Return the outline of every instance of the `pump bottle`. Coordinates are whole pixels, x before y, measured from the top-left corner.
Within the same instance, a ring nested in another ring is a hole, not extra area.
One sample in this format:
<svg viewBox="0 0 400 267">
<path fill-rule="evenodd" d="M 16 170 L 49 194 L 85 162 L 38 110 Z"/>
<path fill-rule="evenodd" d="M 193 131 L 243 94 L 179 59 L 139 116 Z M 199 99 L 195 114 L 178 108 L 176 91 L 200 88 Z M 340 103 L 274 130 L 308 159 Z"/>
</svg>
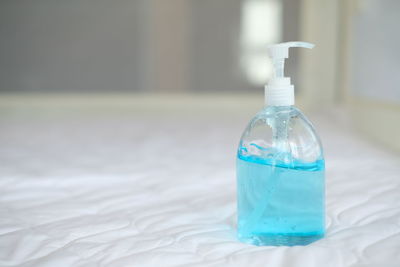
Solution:
<svg viewBox="0 0 400 267">
<path fill-rule="evenodd" d="M 294 87 L 291 83 L 289 77 L 284 77 L 284 63 L 289 54 L 289 48 L 294 47 L 311 48 L 315 45 L 305 42 L 288 42 L 270 46 L 269 51 L 275 71 L 274 76 L 265 88 L 265 107 L 250 121 L 241 138 L 237 152 L 237 190 L 238 224 L 238 237 L 240 241 L 256 245 L 285 246 L 306 245 L 322 238 L 325 232 L 325 166 L 321 142 L 311 123 L 300 110 L 294 106 Z"/>
</svg>

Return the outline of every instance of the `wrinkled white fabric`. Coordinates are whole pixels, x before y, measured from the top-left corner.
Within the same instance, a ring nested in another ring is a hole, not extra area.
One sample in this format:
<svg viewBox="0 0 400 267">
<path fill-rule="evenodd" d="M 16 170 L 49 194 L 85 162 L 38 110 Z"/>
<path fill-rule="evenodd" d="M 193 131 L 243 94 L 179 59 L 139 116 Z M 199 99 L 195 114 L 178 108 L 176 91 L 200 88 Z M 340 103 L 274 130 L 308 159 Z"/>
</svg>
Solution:
<svg viewBox="0 0 400 267">
<path fill-rule="evenodd" d="M 363 139 L 332 118 L 323 115 L 316 117 L 314 121 L 325 148 L 327 172 L 327 235 L 324 239 L 304 247 L 260 247 L 239 243 L 236 238 L 235 152 L 238 141 L 249 117 L 227 112 L 202 114 L 188 111 L 142 113 L 121 110 L 81 111 L 59 112 L 55 111 L 3 112 L 0 118 L 1 123 L 0 138 L 0 266 L 142 266 L 304 266 L 308 267 L 335 266 L 400 266 L 400 166 L 398 158 Z"/>
</svg>

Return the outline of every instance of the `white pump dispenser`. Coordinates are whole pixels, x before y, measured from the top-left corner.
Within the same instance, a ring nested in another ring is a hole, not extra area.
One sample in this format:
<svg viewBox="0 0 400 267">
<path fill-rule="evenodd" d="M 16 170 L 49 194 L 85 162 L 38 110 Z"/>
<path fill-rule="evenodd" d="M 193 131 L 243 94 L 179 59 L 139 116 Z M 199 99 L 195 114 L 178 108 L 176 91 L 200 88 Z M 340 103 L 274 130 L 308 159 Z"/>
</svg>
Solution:
<svg viewBox="0 0 400 267">
<path fill-rule="evenodd" d="M 303 42 L 296 41 L 294 42 L 287 42 L 269 46 L 269 53 L 272 60 L 273 65 L 274 69 L 274 77 L 270 80 L 269 84 L 265 86 L 265 102 L 267 106 L 287 106 L 294 105 L 294 87 L 291 83 L 290 78 L 284 76 L 284 63 L 285 59 L 289 57 L 289 47 L 301 47 L 310 49 L 314 47 L 314 44 Z"/>
</svg>

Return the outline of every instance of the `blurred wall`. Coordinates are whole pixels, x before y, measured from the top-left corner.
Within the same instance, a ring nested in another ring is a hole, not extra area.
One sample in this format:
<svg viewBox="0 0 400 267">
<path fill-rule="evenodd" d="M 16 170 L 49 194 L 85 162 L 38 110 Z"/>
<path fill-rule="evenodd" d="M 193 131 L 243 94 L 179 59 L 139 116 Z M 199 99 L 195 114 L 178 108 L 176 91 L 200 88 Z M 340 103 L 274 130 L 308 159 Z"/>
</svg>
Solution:
<svg viewBox="0 0 400 267">
<path fill-rule="evenodd" d="M 0 8 L 0 91 L 33 91 L 42 90 L 49 91 L 72 90 L 98 91 L 107 90 L 141 90 L 146 86 L 147 42 L 146 33 L 147 1 L 143 0 L 128 1 L 124 0 L 109 1 L 105 0 L 70 0 L 66 1 L 58 0 L 1 0 Z"/>
<path fill-rule="evenodd" d="M 239 48 L 240 20 L 242 0 L 204 0 L 200 1 L 190 0 L 113 0 L 34 0 L 2 0 L 0 4 L 0 91 L 133 91 L 236 90 L 242 90 L 249 87 L 239 69 Z"/>
<path fill-rule="evenodd" d="M 400 43 L 399 29 L 400 21 L 400 1 L 396 0 L 367 0 L 359 3 L 354 11 L 353 22 L 353 33 L 351 49 L 351 61 L 352 67 L 351 71 L 353 75 L 352 84 L 352 94 L 357 96 L 396 103 L 400 103 L 400 77 L 399 73 L 400 65 L 400 53 L 399 49 Z"/>
<path fill-rule="evenodd" d="M 349 67 L 348 89 L 346 102 L 348 106 L 355 125 L 359 129 L 371 138 L 390 149 L 400 151 L 400 91 L 399 87 L 400 81 L 400 53 L 399 49 L 400 39 L 398 34 L 400 22 L 399 12 L 400 8 L 400 2 L 396 0 L 365 0 L 354 2 L 350 5 L 344 2 L 343 6 L 349 8 L 347 28 L 351 30 L 348 35 L 348 57 L 346 57 Z"/>
<path fill-rule="evenodd" d="M 266 44 L 298 39 L 299 28 L 300 4 L 289 0 L 115 0 L 1 0 L 0 5 L 0 92 L 111 92 L 115 91 L 138 92 L 180 92 L 201 91 L 216 92 L 220 91 L 237 92 L 261 91 L 270 74 L 267 68 L 269 63 L 266 51 Z M 258 25 L 256 33 L 260 36 L 269 36 L 268 42 L 262 41 L 255 49 L 252 60 L 256 63 L 252 67 L 263 82 L 253 83 L 243 68 L 243 58 L 247 56 L 243 43 L 243 6 L 256 3 L 267 9 L 258 12 L 259 16 L 246 14 L 252 20 L 251 25 Z M 287 66 L 287 72 L 297 83 L 297 51 L 293 51 Z"/>
<path fill-rule="evenodd" d="M 219 90 L 232 91 L 247 91 L 250 85 L 246 81 L 244 76 L 240 68 L 240 31 L 242 0 L 231 0 L 225 1 L 217 0 L 191 0 L 192 8 L 191 12 L 192 18 L 192 32 L 193 36 L 192 43 L 192 58 L 191 62 L 192 74 L 192 82 L 191 87 L 202 91 L 206 90 L 211 91 Z"/>
</svg>

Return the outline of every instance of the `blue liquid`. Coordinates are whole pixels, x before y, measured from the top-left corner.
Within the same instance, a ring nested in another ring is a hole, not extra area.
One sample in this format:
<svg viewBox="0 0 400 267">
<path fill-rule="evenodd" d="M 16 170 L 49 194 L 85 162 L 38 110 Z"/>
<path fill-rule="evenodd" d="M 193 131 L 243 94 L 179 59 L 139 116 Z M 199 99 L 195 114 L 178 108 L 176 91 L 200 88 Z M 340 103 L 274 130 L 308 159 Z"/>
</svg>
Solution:
<svg viewBox="0 0 400 267">
<path fill-rule="evenodd" d="M 257 245 L 284 245 L 288 246 L 301 245 L 306 245 L 323 237 L 325 231 L 324 186 L 324 161 L 322 160 L 311 163 L 291 162 L 290 165 L 280 162 L 260 158 L 243 156 L 239 154 L 237 161 L 238 211 L 238 236 L 241 241 Z"/>
</svg>

